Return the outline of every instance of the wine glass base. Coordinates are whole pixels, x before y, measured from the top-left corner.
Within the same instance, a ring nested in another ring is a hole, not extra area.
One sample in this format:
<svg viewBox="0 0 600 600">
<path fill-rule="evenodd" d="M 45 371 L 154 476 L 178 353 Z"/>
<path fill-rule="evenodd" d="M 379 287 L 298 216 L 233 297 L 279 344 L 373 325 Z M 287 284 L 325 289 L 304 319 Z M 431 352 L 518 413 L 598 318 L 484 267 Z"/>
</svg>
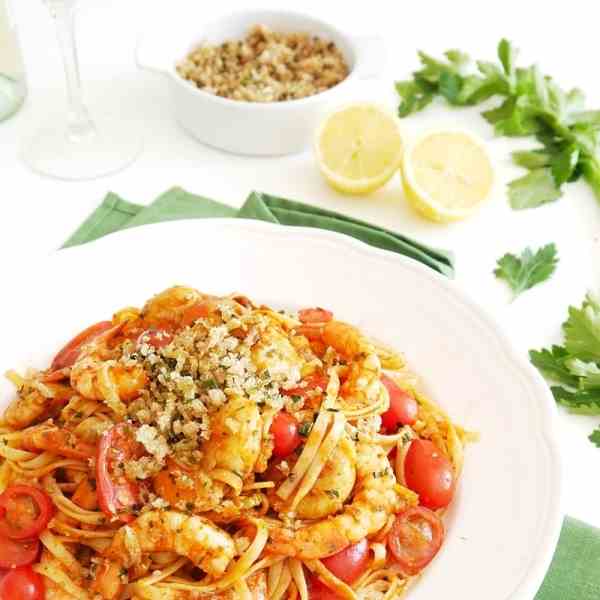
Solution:
<svg viewBox="0 0 600 600">
<path fill-rule="evenodd" d="M 40 174 L 63 180 L 89 180 L 118 172 L 133 163 L 139 155 L 143 146 L 142 136 L 139 129 L 121 117 L 100 116 L 95 118 L 96 133 L 79 140 L 72 140 L 66 135 L 67 128 L 58 124 L 40 128 L 22 147 L 22 158 L 31 169 Z"/>
</svg>

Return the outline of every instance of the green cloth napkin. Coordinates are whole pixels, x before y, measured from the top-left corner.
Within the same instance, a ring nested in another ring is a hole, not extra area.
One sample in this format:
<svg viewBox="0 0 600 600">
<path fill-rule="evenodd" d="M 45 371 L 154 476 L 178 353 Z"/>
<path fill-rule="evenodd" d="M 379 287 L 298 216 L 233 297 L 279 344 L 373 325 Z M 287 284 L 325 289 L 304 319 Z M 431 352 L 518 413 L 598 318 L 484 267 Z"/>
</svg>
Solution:
<svg viewBox="0 0 600 600">
<path fill-rule="evenodd" d="M 146 207 L 126 201 L 111 192 L 96 210 L 90 215 L 67 241 L 63 247 L 73 246 L 91 241 L 118 230 L 148 224 L 180 219 L 226 217 L 252 218 L 280 224 L 322 228 L 347 234 L 374 246 L 409 256 L 448 276 L 454 275 L 452 254 L 425 246 L 397 233 L 320 208 L 252 191 L 243 207 L 239 210 L 215 201 L 188 193 L 180 188 L 173 188 Z M 549 570 L 535 600 L 600 600 L 600 531 L 570 517 L 565 517 L 557 548 Z"/>
<path fill-rule="evenodd" d="M 451 278 L 454 273 L 452 254 L 431 248 L 395 232 L 313 206 L 253 191 L 239 210 L 207 198 L 191 194 L 180 188 L 172 188 L 146 207 L 131 203 L 110 192 L 100 206 L 93 212 L 67 241 L 65 247 L 84 243 L 121 229 L 147 224 L 173 220 L 197 218 L 228 217 L 255 219 L 279 224 L 321 228 L 345 234 L 376 247 L 408 256 Z"/>
</svg>

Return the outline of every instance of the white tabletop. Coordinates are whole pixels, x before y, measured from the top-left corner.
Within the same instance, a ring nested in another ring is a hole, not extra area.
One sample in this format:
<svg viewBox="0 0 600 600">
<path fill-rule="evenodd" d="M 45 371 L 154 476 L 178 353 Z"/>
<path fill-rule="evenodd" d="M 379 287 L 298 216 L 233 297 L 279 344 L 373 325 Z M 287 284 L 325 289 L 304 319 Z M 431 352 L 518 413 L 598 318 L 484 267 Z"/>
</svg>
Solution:
<svg viewBox="0 0 600 600">
<path fill-rule="evenodd" d="M 405 122 L 407 135 L 438 124 L 464 125 L 486 139 L 497 167 L 498 186 L 492 199 L 473 219 L 447 227 L 422 221 L 404 203 L 398 178 L 367 199 L 346 198 L 330 190 L 319 176 L 310 152 L 290 157 L 258 159 L 228 155 L 198 144 L 181 131 L 172 118 L 166 86 L 159 77 L 135 71 L 132 53 L 138 33 L 162 15 L 174 14 L 186 1 L 152 2 L 145 0 L 81 0 L 78 29 L 82 73 L 90 106 L 96 110 L 116 110 L 126 119 L 139 120 L 146 128 L 146 147 L 138 163 L 118 175 L 89 182 L 68 183 L 42 178 L 30 172 L 18 159 L 19 142 L 39 123 L 57 117 L 64 106 L 63 76 L 58 51 L 47 11 L 39 0 L 15 1 L 31 91 L 24 109 L 10 121 L 0 124 L 0 251 L 3 261 L 40 257 L 56 249 L 111 189 L 129 200 L 145 204 L 173 185 L 239 206 L 250 190 L 257 189 L 309 202 L 385 226 L 456 253 L 458 282 L 497 319 L 524 352 L 560 339 L 560 327 L 570 303 L 580 303 L 586 290 L 599 285 L 600 233 L 600 206 L 584 183 L 569 184 L 561 201 L 535 210 L 515 212 L 508 207 L 503 184 L 520 173 L 509 160 L 510 149 L 531 146 L 531 142 L 494 139 L 490 128 L 475 109 L 454 111 L 438 106 Z M 587 92 L 590 107 L 600 107 L 600 80 L 596 75 L 597 27 L 587 0 L 570 0 L 568 8 L 553 9 L 554 2 L 506 0 L 502 3 L 423 0 L 419 2 L 287 0 L 286 5 L 328 19 L 344 30 L 357 33 L 381 33 L 387 40 L 388 60 L 385 77 L 355 85 L 347 99 L 370 98 L 394 106 L 396 102 L 392 83 L 417 67 L 416 49 L 437 53 L 456 46 L 480 58 L 494 59 L 496 42 L 505 35 L 522 48 L 522 60 L 528 64 L 537 61 L 564 86 L 578 85 Z M 565 512 L 600 527 L 600 452 L 586 439 L 600 418 L 560 415 L 559 429 L 565 462 Z M 535 246 L 555 241 L 562 259 L 553 280 L 528 292 L 511 304 L 508 290 L 492 276 L 495 260 L 507 251 L 520 251 L 527 245 Z M 225 0 L 205 4 L 207 17 L 249 5 L 243 1 Z M 564 22 L 577 14 L 576 27 Z"/>
</svg>

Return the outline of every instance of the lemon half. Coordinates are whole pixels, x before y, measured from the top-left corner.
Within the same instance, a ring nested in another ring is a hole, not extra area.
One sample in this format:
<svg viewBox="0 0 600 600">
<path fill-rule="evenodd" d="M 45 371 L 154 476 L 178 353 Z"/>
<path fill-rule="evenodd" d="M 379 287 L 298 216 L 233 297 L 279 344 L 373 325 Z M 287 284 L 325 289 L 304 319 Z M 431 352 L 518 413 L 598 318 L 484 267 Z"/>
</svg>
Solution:
<svg viewBox="0 0 600 600">
<path fill-rule="evenodd" d="M 448 222 L 465 218 L 477 210 L 489 195 L 493 185 L 494 174 L 491 162 L 483 142 L 469 132 L 457 130 L 446 130 L 427 133 L 410 144 L 405 153 L 402 169 L 406 198 L 415 209 L 428 219 L 439 222 Z"/>
<path fill-rule="evenodd" d="M 328 116 L 319 128 L 316 140 L 316 157 L 323 176 L 332 187 L 344 193 L 353 194 L 366 194 L 383 186 L 399 168 L 402 160 L 403 145 L 399 121 L 393 114 L 377 104 L 367 103 L 354 103 L 340 108 Z"/>
</svg>

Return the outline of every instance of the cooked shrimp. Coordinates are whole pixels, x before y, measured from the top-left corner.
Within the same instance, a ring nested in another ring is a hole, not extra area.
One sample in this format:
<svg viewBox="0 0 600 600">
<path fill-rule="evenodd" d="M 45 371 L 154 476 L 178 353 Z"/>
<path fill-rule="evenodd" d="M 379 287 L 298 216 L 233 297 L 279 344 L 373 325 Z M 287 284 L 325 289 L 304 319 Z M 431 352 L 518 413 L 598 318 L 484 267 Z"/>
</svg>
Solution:
<svg viewBox="0 0 600 600">
<path fill-rule="evenodd" d="M 146 386 L 148 379 L 143 367 L 139 365 L 126 366 L 119 363 L 114 359 L 118 356 L 118 350 L 109 348 L 108 342 L 119 333 L 119 325 L 94 339 L 95 340 L 83 348 L 78 359 L 71 369 L 70 381 L 72 386 L 85 398 L 92 400 L 102 400 L 121 417 L 127 412 L 123 403 L 135 399 Z"/>
<path fill-rule="evenodd" d="M 19 390 L 18 395 L 5 410 L 3 418 L 7 425 L 14 428 L 22 429 L 38 421 L 48 418 L 52 412 L 67 404 L 75 392 L 70 386 L 59 383 L 48 383 L 40 384 L 34 381 L 33 384 L 27 383 Z"/>
<path fill-rule="evenodd" d="M 353 442 L 346 437 L 343 437 L 324 466 L 317 480 L 312 488 L 308 493 L 299 503 L 296 510 L 296 515 L 302 519 L 320 519 L 339 512 L 350 495 L 356 480 L 356 451 Z M 269 499 L 273 508 L 279 512 L 285 512 L 286 504 L 277 495 L 274 488 L 269 495 Z"/>
<path fill-rule="evenodd" d="M 342 509 L 344 502 L 348 499 L 356 481 L 356 455 L 355 446 L 347 437 L 343 437 L 340 441 L 329 460 L 324 466 L 315 484 L 310 491 L 299 503 L 296 512 L 298 517 L 304 519 L 318 519 L 334 514 Z"/>
<path fill-rule="evenodd" d="M 192 505 L 195 512 L 204 512 L 212 510 L 220 504 L 224 496 L 225 487 L 222 482 L 213 480 L 204 470 L 194 470 L 182 467 L 172 461 L 168 461 L 166 468 L 159 472 L 153 479 L 153 485 L 155 493 L 164 499 L 173 507 L 183 510 L 188 510 Z"/>
<path fill-rule="evenodd" d="M 113 391 L 121 402 L 135 399 L 146 385 L 147 377 L 144 369 L 140 366 L 126 367 L 110 360 L 102 360 L 92 356 L 87 356 L 81 359 L 73 366 L 71 374 L 71 384 L 83 397 L 94 400 L 103 400 L 109 402 Z"/>
<path fill-rule="evenodd" d="M 334 320 L 325 324 L 322 333 L 322 338 L 325 344 L 333 349 L 340 355 L 352 363 L 345 375 L 340 391 L 340 395 L 350 407 L 367 407 L 375 405 L 381 397 L 383 392 L 383 386 L 380 380 L 381 374 L 381 362 L 373 344 L 368 340 L 354 327 L 343 322 Z"/>
<path fill-rule="evenodd" d="M 333 554 L 380 530 L 386 523 L 390 515 L 400 510 L 402 501 L 396 490 L 396 480 L 384 449 L 371 443 L 359 441 L 356 446 L 357 462 L 357 482 L 351 503 L 347 504 L 340 514 L 296 530 L 277 528 L 272 530 L 267 549 L 273 553 L 297 557 L 304 560 L 322 558 Z"/>
<path fill-rule="evenodd" d="M 192 288 L 181 286 L 174 286 L 158 294 L 148 301 L 142 310 L 141 318 L 146 325 L 157 327 L 178 328 L 189 325 L 197 319 L 207 317 L 216 310 L 218 297 L 203 294 Z"/>
<path fill-rule="evenodd" d="M 210 437 L 201 447 L 203 458 L 199 469 L 181 467 L 172 461 L 153 479 L 154 491 L 171 504 L 181 509 L 188 509 L 191 504 L 197 512 L 211 511 L 218 507 L 226 492 L 225 482 L 233 487 L 238 494 L 245 478 L 252 474 L 261 450 L 262 419 L 256 403 L 245 397 L 233 396 L 212 416 Z"/>
<path fill-rule="evenodd" d="M 252 473 L 260 452 L 262 425 L 262 419 L 258 408 L 255 402 L 246 397 L 232 395 L 211 419 L 211 435 L 208 441 L 202 445 L 201 450 L 204 455 L 202 466 L 210 472 L 216 469 L 222 469 L 235 474 L 243 480 Z"/>
<path fill-rule="evenodd" d="M 401 356 L 381 344 L 376 344 L 364 336 L 357 328 L 342 321 L 332 320 L 323 325 L 315 324 L 304 325 L 298 331 L 310 340 L 312 346 L 320 349 L 319 355 L 323 354 L 326 347 L 330 347 L 347 360 L 352 361 L 363 360 L 370 356 L 377 356 L 379 368 L 398 369 L 405 365 Z"/>
<path fill-rule="evenodd" d="M 66 429 L 48 425 L 42 425 L 40 427 L 28 430 L 28 435 L 24 438 L 23 445 L 26 449 L 48 451 L 71 458 L 78 459 L 87 459 L 93 457 L 96 452 L 96 446 L 80 439 L 76 434 Z"/>
<path fill-rule="evenodd" d="M 357 328 L 341 321 L 333 320 L 326 323 L 323 327 L 321 337 L 324 343 L 346 358 L 352 360 L 363 354 L 371 354 L 373 351 L 373 346 L 361 333 Z"/>
<path fill-rule="evenodd" d="M 267 596 L 267 587 L 266 576 L 261 572 L 257 572 L 247 578 L 246 582 L 250 595 L 244 596 L 232 588 L 219 593 L 205 594 L 201 594 L 188 590 L 173 590 L 166 588 L 160 588 L 153 586 L 146 586 L 139 583 L 135 583 L 130 586 L 133 594 L 132 598 L 142 600 L 208 600 L 209 598 L 213 600 L 241 600 L 248 598 L 251 600 L 266 600 Z"/>
<path fill-rule="evenodd" d="M 162 552 L 171 552 L 186 557 L 194 564 L 210 575 L 217 577 L 223 574 L 236 554 L 234 542 L 229 534 L 200 516 L 189 516 L 183 513 L 169 510 L 165 511 L 155 510 L 144 513 L 129 525 L 124 526 L 119 529 L 105 555 L 114 562 L 126 568 L 139 561 L 143 553 Z"/>
</svg>

